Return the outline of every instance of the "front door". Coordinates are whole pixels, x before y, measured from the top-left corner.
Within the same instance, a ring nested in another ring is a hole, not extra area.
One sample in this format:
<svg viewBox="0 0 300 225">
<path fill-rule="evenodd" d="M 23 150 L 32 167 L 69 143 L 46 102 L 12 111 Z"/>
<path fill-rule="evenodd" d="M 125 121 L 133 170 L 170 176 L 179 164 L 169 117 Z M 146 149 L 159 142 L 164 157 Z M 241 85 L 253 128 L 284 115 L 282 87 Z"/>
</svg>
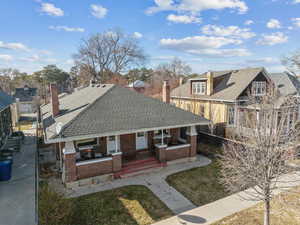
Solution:
<svg viewBox="0 0 300 225">
<path fill-rule="evenodd" d="M 136 149 L 139 150 L 146 149 L 148 148 L 147 137 L 147 133 L 145 132 L 140 132 L 136 134 Z"/>
<path fill-rule="evenodd" d="M 108 154 L 115 153 L 116 151 L 116 140 L 115 136 L 111 136 L 107 137 L 107 150 Z"/>
</svg>

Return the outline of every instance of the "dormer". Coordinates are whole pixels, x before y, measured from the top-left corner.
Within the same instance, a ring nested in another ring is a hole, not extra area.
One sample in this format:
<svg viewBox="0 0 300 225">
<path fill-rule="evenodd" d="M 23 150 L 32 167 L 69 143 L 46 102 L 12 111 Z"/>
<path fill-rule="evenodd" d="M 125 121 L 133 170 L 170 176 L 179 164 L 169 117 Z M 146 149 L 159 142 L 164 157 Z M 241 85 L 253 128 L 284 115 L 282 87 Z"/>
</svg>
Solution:
<svg viewBox="0 0 300 225">
<path fill-rule="evenodd" d="M 209 96 L 213 94 L 213 76 L 211 72 L 207 72 L 206 75 L 207 76 L 202 78 L 192 79 L 190 80 L 191 84 L 191 94 L 194 95 L 207 95 Z"/>
</svg>

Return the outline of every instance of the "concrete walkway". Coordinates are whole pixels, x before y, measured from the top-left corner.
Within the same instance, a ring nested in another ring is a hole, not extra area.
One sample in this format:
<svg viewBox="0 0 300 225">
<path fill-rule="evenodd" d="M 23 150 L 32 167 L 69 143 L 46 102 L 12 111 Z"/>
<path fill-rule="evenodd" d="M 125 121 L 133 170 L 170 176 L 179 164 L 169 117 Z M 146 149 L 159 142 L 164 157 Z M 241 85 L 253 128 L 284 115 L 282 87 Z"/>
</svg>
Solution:
<svg viewBox="0 0 300 225">
<path fill-rule="evenodd" d="M 121 179 L 111 181 L 104 184 L 93 185 L 84 187 L 77 188 L 76 190 L 67 190 L 67 196 L 72 197 L 76 197 L 88 194 L 112 189 L 124 186 L 133 185 L 143 185 L 147 187 L 159 198 L 176 214 L 195 208 L 196 206 L 193 204 L 181 194 L 173 188 L 167 184 L 166 180 L 165 182 L 166 177 L 172 174 L 197 167 L 205 166 L 211 163 L 211 160 L 203 156 L 198 156 L 196 161 L 170 165 L 164 168 L 142 175 Z"/>
<path fill-rule="evenodd" d="M 245 191 L 240 193 L 232 195 L 203 206 L 190 210 L 170 218 L 159 222 L 153 225 L 193 225 L 195 224 L 208 225 L 240 211 L 256 205 L 259 201 L 249 201 L 243 200 L 248 196 Z M 300 173 L 297 173 L 293 175 L 286 175 L 280 179 L 280 183 L 286 187 L 291 188 L 300 185 Z M 274 194 L 278 194 L 282 192 L 287 190 L 287 188 L 275 190 Z M 246 191 L 249 192 L 253 192 L 253 188 Z M 289 182 L 294 181 L 296 182 Z"/>
<path fill-rule="evenodd" d="M 36 224 L 35 221 L 35 158 L 36 146 L 35 137 L 30 134 L 26 134 L 25 141 L 21 148 L 21 152 L 15 153 L 14 158 L 14 162 L 12 170 L 12 179 L 7 182 L 0 182 L 0 225 L 32 225 Z"/>
</svg>

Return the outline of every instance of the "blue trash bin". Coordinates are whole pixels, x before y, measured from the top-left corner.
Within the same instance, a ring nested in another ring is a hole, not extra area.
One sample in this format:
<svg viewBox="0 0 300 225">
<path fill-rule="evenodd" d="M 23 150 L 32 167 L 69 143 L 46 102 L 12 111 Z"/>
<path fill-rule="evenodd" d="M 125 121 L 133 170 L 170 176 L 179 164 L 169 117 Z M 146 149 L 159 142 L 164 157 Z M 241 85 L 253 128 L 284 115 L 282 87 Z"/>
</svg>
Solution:
<svg viewBox="0 0 300 225">
<path fill-rule="evenodd" d="M 11 179 L 12 162 L 11 160 L 6 160 L 4 161 L 0 161 L 0 181 L 7 181 Z"/>
</svg>

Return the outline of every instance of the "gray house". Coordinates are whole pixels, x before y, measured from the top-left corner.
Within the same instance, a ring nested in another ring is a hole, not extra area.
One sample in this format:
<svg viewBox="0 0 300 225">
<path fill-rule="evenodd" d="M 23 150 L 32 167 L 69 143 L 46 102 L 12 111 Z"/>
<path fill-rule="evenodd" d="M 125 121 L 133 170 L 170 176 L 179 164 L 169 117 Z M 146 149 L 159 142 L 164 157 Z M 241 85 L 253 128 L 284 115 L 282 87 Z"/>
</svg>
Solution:
<svg viewBox="0 0 300 225">
<path fill-rule="evenodd" d="M 8 136 L 11 134 L 12 130 L 12 126 L 11 109 L 10 107 L 13 102 L 13 97 L 9 95 L 2 91 L 0 91 L 0 149 L 4 144 Z"/>
</svg>

